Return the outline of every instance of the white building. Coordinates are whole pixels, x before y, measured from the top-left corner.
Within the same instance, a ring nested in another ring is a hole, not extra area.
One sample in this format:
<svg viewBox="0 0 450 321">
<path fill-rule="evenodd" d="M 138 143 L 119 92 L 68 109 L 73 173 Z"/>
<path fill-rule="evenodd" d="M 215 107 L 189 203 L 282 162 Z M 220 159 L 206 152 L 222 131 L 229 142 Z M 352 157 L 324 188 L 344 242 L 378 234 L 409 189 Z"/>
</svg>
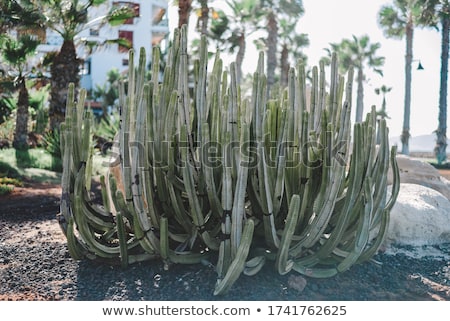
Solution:
<svg viewBox="0 0 450 321">
<path fill-rule="evenodd" d="M 164 0 L 143 0 L 121 1 L 110 0 L 107 4 L 97 7 L 91 8 L 88 14 L 90 22 L 85 30 L 80 33 L 75 40 L 76 43 L 83 40 L 103 42 L 107 40 L 122 38 L 127 39 L 138 54 L 141 47 L 145 48 L 147 55 L 147 62 L 150 62 L 151 58 L 152 47 L 158 44 L 164 47 L 164 41 L 169 32 L 168 15 L 168 1 Z M 121 72 L 128 70 L 128 48 L 120 46 L 117 44 L 110 44 L 97 49 L 89 54 L 84 46 L 77 46 L 78 56 L 85 62 L 81 69 L 81 87 L 88 89 L 94 88 L 97 84 L 102 85 L 106 82 L 107 72 L 116 67 Z M 110 11 L 113 6 L 123 6 L 125 5 L 133 9 L 136 13 L 136 17 L 129 19 L 126 23 L 116 27 L 96 23 L 96 18 L 103 16 Z M 38 47 L 38 51 L 42 53 L 53 51 L 57 51 L 62 44 L 62 39 L 57 33 L 47 30 L 45 43 Z"/>
</svg>

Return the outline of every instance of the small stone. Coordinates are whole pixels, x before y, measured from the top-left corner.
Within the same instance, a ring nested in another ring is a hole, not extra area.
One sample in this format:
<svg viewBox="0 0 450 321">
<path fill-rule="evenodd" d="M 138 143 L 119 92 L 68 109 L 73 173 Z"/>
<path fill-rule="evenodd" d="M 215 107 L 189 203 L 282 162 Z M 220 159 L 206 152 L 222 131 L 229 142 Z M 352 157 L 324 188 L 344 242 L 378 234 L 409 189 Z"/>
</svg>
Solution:
<svg viewBox="0 0 450 321">
<path fill-rule="evenodd" d="M 288 287 L 295 290 L 299 292 L 303 292 L 307 284 L 307 283 L 306 279 L 299 275 L 290 275 L 288 279 Z"/>
</svg>

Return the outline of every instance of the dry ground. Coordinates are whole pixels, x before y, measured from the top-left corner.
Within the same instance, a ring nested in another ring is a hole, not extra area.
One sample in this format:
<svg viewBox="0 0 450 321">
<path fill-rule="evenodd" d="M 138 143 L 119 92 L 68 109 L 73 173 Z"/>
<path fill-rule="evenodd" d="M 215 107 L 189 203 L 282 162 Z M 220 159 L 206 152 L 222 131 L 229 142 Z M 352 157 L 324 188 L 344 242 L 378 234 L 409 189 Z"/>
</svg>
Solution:
<svg viewBox="0 0 450 321">
<path fill-rule="evenodd" d="M 323 280 L 304 278 L 295 274 L 280 276 L 273 268 L 273 264 L 255 276 L 251 277 L 242 276 L 227 295 L 219 298 L 212 296 L 216 275 L 212 266 L 174 266 L 170 271 L 165 271 L 161 264 L 156 262 L 138 264 L 125 271 L 117 267 L 112 267 L 85 261 L 77 262 L 70 258 L 65 243 L 65 239 L 55 218 L 59 208 L 60 186 L 44 184 L 27 183 L 24 187 L 17 187 L 11 195 L 0 197 L 0 300 L 215 300 L 219 299 L 230 300 L 446 300 L 450 300 L 450 262 L 446 260 L 424 259 L 412 259 L 403 255 L 392 256 L 380 254 L 375 257 L 375 261 L 355 266 L 351 270 L 331 279 Z M 441 173 L 450 179 L 450 170 Z M 298 286 L 305 283 L 306 287 L 300 290 Z"/>
</svg>

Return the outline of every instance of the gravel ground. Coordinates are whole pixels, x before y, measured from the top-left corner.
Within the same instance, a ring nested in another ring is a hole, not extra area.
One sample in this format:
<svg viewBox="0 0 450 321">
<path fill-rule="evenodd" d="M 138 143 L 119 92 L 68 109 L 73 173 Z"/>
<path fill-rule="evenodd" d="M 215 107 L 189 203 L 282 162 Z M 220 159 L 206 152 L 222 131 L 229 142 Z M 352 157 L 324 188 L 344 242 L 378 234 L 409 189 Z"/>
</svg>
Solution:
<svg viewBox="0 0 450 321">
<path fill-rule="evenodd" d="M 182 301 L 223 300 L 275 301 L 282 300 L 313 301 L 332 301 L 336 300 L 351 301 L 403 301 L 450 300 L 450 243 L 435 248 L 442 256 L 415 258 L 401 253 L 408 249 L 403 248 L 395 255 L 380 253 L 372 261 L 355 266 L 348 271 L 330 279 L 312 279 L 292 273 L 282 276 L 275 271 L 273 264 L 267 264 L 257 275 L 250 277 L 242 275 L 225 296 L 213 296 L 216 274 L 213 266 L 197 265 L 173 265 L 167 272 L 159 261 L 147 262 L 133 265 L 124 270 L 117 266 L 111 266 L 88 261 L 75 261 L 70 258 L 63 236 L 55 218 L 58 211 L 60 190 L 58 186 L 44 185 L 34 185 L 16 189 L 14 194 L 0 198 L 0 300 L 79 300 L 83 301 L 104 300 L 141 300 Z"/>
</svg>

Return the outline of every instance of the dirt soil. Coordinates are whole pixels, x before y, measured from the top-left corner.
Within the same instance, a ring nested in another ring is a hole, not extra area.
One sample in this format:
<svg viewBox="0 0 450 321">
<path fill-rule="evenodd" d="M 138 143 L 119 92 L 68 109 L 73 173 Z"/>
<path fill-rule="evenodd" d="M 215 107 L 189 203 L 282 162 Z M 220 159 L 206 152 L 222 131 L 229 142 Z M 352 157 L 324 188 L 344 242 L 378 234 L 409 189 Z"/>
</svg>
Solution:
<svg viewBox="0 0 450 321">
<path fill-rule="evenodd" d="M 360 301 L 413 300 L 419 301 L 432 300 L 449 301 L 450 294 L 450 245 L 443 245 L 438 249 L 448 257 L 433 257 L 413 258 L 404 254 L 389 255 L 385 253 L 378 253 L 372 261 L 352 267 L 349 271 L 329 279 L 312 279 L 292 272 L 286 275 L 279 275 L 272 264 L 267 264 L 257 275 L 250 277 L 242 275 L 225 296 L 213 296 L 216 274 L 212 265 L 174 265 L 167 271 L 159 261 L 135 264 L 124 270 L 119 267 L 101 264 L 90 261 L 76 261 L 70 258 L 65 241 L 56 219 L 59 208 L 60 185 L 28 183 L 23 187 L 16 187 L 13 193 L 7 196 L 0 196 L 0 300 L 163 300 L 252 300 L 263 301 L 292 300 L 309 301 L 342 300 Z"/>
</svg>

